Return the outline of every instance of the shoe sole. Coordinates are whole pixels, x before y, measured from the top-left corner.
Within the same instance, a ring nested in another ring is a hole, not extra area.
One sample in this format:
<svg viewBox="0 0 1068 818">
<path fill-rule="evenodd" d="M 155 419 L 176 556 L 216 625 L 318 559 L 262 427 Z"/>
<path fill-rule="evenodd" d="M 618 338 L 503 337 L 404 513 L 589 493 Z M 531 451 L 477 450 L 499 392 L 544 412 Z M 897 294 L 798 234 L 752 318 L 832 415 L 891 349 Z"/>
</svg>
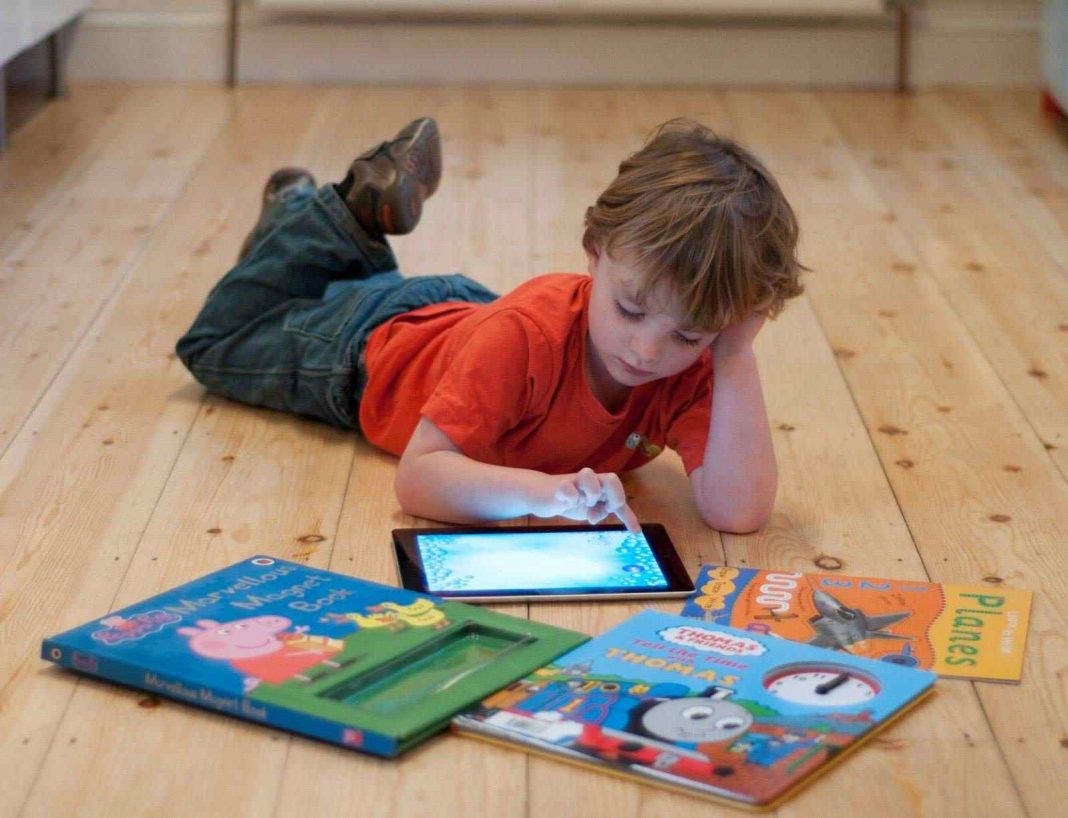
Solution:
<svg viewBox="0 0 1068 818">
<path fill-rule="evenodd" d="M 435 120 L 428 118 L 421 122 L 404 153 L 397 157 L 398 164 L 402 163 L 404 171 L 418 180 L 423 187 L 425 199 L 431 197 L 438 188 L 441 176 L 441 149 L 440 134 Z"/>
<path fill-rule="evenodd" d="M 387 180 L 370 163 L 362 160 L 372 157 L 382 146 L 377 147 L 358 157 L 350 169 L 353 189 L 365 189 L 370 195 L 364 205 L 370 208 L 371 214 L 361 213 L 360 220 L 365 222 L 368 215 L 388 234 L 402 235 L 412 232 L 421 217 L 422 203 L 437 190 L 441 176 L 441 147 L 439 130 L 433 119 L 427 118 L 420 122 L 403 150 L 392 156 L 394 171 Z M 393 141 L 404 135 L 402 130 Z"/>
</svg>

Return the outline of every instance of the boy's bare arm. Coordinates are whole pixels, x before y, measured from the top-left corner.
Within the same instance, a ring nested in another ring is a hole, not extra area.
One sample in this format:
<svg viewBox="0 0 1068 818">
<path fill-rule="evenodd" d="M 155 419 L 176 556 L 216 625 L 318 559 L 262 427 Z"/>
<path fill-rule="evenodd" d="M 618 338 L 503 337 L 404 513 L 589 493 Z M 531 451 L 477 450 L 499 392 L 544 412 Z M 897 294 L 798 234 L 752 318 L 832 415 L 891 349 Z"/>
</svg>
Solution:
<svg viewBox="0 0 1068 818">
<path fill-rule="evenodd" d="M 752 342 L 764 322 L 763 316 L 755 315 L 724 330 L 712 346 L 715 383 L 709 434 L 702 466 L 691 472 L 691 483 L 696 504 L 704 520 L 717 530 L 741 533 L 757 530 L 768 521 L 773 507 L 777 486 L 777 467 Z"/>
<path fill-rule="evenodd" d="M 614 514 L 633 532 L 641 529 L 636 516 L 627 504 L 622 485 L 615 474 L 597 474 L 590 469 L 567 475 L 551 475 L 538 471 L 485 464 L 466 457 L 435 424 L 426 418 L 422 418 L 401 458 L 395 481 L 396 494 L 404 512 L 417 516 L 456 523 L 472 523 L 534 515 L 540 517 L 560 516 L 596 523 Z"/>
</svg>

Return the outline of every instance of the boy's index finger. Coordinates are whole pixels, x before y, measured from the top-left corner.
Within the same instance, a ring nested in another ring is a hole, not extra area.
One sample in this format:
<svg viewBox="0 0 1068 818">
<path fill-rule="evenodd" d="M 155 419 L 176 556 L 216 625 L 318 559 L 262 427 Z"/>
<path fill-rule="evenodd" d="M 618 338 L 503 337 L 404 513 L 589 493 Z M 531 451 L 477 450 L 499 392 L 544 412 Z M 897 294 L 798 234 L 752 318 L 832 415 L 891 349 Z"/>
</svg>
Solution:
<svg viewBox="0 0 1068 818">
<path fill-rule="evenodd" d="M 636 514 L 628 505 L 623 505 L 615 510 L 615 514 L 626 527 L 630 533 L 635 534 L 641 533 L 641 526 Z"/>
</svg>

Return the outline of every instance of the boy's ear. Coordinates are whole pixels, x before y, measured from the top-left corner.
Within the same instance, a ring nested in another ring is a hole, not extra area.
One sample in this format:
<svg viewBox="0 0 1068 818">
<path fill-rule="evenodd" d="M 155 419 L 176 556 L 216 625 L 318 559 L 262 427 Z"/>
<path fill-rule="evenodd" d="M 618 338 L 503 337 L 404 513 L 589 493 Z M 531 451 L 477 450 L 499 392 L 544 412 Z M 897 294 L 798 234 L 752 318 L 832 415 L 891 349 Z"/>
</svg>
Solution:
<svg viewBox="0 0 1068 818">
<path fill-rule="evenodd" d="M 586 253 L 588 262 L 588 271 L 591 276 L 595 275 L 595 269 L 600 257 L 600 250 L 597 245 L 590 243 L 592 244 L 585 244 L 584 249 Z"/>
</svg>

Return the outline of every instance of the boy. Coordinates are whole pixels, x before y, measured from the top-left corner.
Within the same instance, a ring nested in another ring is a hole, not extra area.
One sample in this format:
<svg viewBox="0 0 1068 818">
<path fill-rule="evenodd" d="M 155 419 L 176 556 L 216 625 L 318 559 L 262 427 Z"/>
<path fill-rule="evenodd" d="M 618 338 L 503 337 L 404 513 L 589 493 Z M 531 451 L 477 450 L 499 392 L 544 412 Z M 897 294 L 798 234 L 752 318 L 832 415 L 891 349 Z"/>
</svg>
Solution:
<svg viewBox="0 0 1068 818">
<path fill-rule="evenodd" d="M 190 330 L 176 345 L 179 356 L 199 381 L 224 396 L 308 415 L 363 432 L 370 442 L 401 457 L 394 486 L 401 506 L 408 514 L 460 523 L 535 515 L 597 522 L 614 514 L 632 531 L 640 530 L 616 473 L 642 466 L 669 445 L 681 455 L 701 517 L 714 529 L 741 532 L 759 529 L 770 515 L 776 489 L 776 467 L 752 344 L 764 321 L 800 292 L 796 218 L 773 178 L 749 152 L 692 121 L 674 120 L 662 126 L 644 148 L 623 162 L 618 176 L 587 212 L 584 242 L 591 275 L 555 274 L 536 277 L 501 298 L 462 275 L 402 278 L 385 235 L 410 233 L 441 178 L 441 147 L 435 121 L 424 117 L 354 160 L 343 182 L 317 188 L 309 172 L 289 167 L 268 179 L 260 219 L 246 241 L 237 265 L 217 284 Z"/>
</svg>

